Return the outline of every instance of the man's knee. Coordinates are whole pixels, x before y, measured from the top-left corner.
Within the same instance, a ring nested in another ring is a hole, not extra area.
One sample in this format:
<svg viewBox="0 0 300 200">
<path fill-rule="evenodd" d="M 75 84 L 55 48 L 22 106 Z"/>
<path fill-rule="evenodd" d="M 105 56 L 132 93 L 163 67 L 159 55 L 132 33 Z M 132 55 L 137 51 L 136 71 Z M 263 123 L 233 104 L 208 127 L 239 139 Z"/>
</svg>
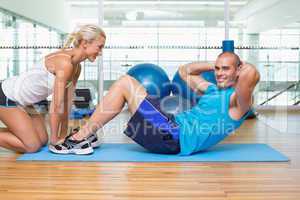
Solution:
<svg viewBox="0 0 300 200">
<path fill-rule="evenodd" d="M 124 86 L 127 86 L 131 84 L 135 84 L 133 83 L 137 81 L 137 80 L 129 75 L 125 74 L 126 75 L 123 75 L 119 78 L 118 83 Z"/>
<path fill-rule="evenodd" d="M 133 90 L 131 89 L 135 87 L 137 81 L 132 77 L 128 75 L 124 75 L 122 76 L 117 80 L 113 86 L 117 87 L 120 91 L 121 92 L 127 92 Z"/>
</svg>

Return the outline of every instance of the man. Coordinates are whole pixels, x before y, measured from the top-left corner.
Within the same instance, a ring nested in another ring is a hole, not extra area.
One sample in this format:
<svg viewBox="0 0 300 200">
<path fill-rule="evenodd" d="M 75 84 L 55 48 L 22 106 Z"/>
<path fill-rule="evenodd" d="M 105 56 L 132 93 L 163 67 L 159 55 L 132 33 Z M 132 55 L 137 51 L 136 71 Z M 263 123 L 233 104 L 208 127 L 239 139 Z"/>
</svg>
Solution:
<svg viewBox="0 0 300 200">
<path fill-rule="evenodd" d="M 54 146 L 50 146 L 50 150 L 55 153 L 74 153 L 79 154 L 92 153 L 93 149 L 89 143 L 88 136 L 95 132 L 119 113 L 122 109 L 125 103 L 127 103 L 132 116 L 124 133 L 142 146 L 152 152 L 159 153 L 189 155 L 206 149 L 216 144 L 221 141 L 243 123 L 252 104 L 252 94 L 255 87 L 259 80 L 259 74 L 253 65 L 242 63 L 236 54 L 230 52 L 226 52 L 219 55 L 215 64 L 203 63 L 193 63 L 181 66 L 178 71 L 181 77 L 193 91 L 202 95 L 200 99 L 192 109 L 179 113 L 174 116 L 167 114 L 162 111 L 160 101 L 149 96 L 143 86 L 133 78 L 127 75 L 124 76 L 114 83 L 107 94 L 99 104 L 95 112 L 81 130 L 67 138 L 62 144 Z M 201 72 L 215 70 L 217 85 L 208 82 L 200 76 Z"/>
</svg>

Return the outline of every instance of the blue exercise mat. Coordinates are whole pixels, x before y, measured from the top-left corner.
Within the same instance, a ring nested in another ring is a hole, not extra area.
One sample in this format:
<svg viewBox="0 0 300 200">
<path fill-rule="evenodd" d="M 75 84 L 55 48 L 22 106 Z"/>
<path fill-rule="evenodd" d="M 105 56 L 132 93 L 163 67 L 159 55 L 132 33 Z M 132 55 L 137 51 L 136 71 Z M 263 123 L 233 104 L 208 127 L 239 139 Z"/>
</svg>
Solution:
<svg viewBox="0 0 300 200">
<path fill-rule="evenodd" d="M 21 155 L 17 160 L 20 161 L 79 161 L 106 162 L 277 162 L 290 161 L 287 157 L 265 144 L 220 144 L 208 150 L 190 156 L 168 155 L 150 153 L 143 148 L 136 144 L 118 144 L 104 144 L 99 148 L 95 150 L 93 154 L 89 155 L 60 155 L 49 152 L 48 147 L 45 147 L 40 151 L 36 153 L 29 153 Z"/>
</svg>

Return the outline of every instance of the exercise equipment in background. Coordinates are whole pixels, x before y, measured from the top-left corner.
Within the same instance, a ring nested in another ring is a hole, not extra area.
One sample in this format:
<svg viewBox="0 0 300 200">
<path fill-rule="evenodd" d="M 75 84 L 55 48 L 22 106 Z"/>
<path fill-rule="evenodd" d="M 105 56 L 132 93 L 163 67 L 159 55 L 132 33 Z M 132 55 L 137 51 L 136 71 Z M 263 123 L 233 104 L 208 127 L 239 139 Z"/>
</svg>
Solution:
<svg viewBox="0 0 300 200">
<path fill-rule="evenodd" d="M 78 89 L 75 89 L 74 106 L 75 104 L 76 108 L 89 108 L 92 100 L 91 93 L 90 89 L 86 88 L 82 88 Z"/>
<path fill-rule="evenodd" d="M 95 110 L 95 108 L 92 109 L 88 108 L 72 108 L 69 116 L 71 120 L 72 119 L 82 119 L 86 117 L 90 117 L 93 113 Z"/>
<path fill-rule="evenodd" d="M 232 40 L 223 40 L 222 43 L 222 48 L 223 52 L 234 52 L 234 41 Z"/>
<path fill-rule="evenodd" d="M 129 75 L 133 77 L 137 80 L 144 86 L 147 91 L 148 94 L 155 97 L 162 98 L 171 94 L 171 84 L 167 74 L 166 73 L 162 68 L 156 65 L 148 63 L 142 63 L 144 64 L 140 64 L 136 65 L 130 69 L 127 73 Z"/>
<path fill-rule="evenodd" d="M 92 104 L 92 97 L 90 89 L 86 88 L 80 88 L 75 90 L 74 105 L 71 110 L 70 115 L 69 114 L 70 119 L 83 119 L 84 117 L 88 117 L 92 115 L 95 109 Z"/>
</svg>

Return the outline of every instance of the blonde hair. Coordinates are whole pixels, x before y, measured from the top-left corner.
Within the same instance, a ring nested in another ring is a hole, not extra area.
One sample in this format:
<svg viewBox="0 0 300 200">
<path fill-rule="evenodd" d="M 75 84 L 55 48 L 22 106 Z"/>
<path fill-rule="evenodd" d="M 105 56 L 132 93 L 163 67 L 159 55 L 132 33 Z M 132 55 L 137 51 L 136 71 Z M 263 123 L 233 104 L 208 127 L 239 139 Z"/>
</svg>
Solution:
<svg viewBox="0 0 300 200">
<path fill-rule="evenodd" d="M 63 46 L 63 50 L 72 46 L 75 47 L 79 47 L 80 44 L 82 40 L 87 40 L 85 41 L 90 42 L 94 40 L 99 38 L 101 36 L 105 38 L 106 40 L 106 35 L 104 31 L 99 27 L 97 25 L 91 24 L 84 24 L 86 25 L 79 26 L 74 32 L 70 33 L 64 45 Z"/>
</svg>

